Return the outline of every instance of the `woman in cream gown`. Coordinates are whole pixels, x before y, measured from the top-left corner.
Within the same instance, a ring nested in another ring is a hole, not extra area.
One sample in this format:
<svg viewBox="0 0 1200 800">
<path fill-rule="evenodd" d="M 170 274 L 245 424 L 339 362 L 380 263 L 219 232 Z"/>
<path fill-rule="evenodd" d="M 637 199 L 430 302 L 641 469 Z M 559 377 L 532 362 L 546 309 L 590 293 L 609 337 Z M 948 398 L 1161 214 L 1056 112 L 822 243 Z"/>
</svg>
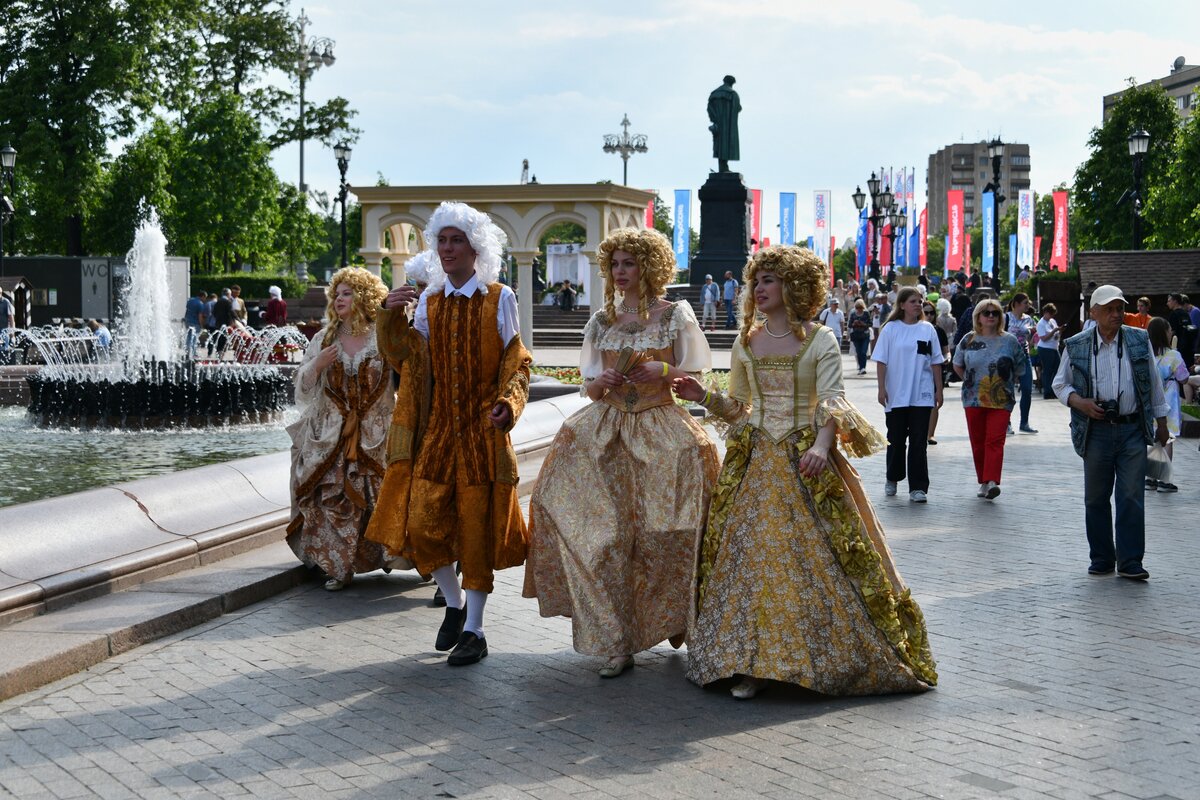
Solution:
<svg viewBox="0 0 1200 800">
<path fill-rule="evenodd" d="M 605 307 L 594 314 L 585 328 L 581 365 L 585 392 L 594 402 L 564 422 L 543 465 L 530 502 L 530 542 L 524 596 L 538 598 L 541 616 L 571 616 L 574 648 L 580 653 L 609 657 L 598 674 L 614 678 L 634 664 L 633 655 L 668 639 L 678 647 L 687 633 L 694 605 L 696 558 L 719 461 L 716 447 L 691 416 L 673 402 L 670 380 L 708 371 L 712 355 L 689 304 L 661 299 L 667 283 L 675 277 L 675 264 L 669 241 L 656 231 L 618 230 L 600 245 L 600 261 L 605 280 Z"/>
<path fill-rule="evenodd" d="M 729 424 L 725 461 L 714 494 L 701 553 L 697 618 L 688 643 L 688 678 L 700 685 L 738 676 L 734 697 L 751 698 L 771 680 L 793 683 L 825 694 L 848 695 L 923 691 L 937 682 L 922 613 L 897 572 L 881 528 L 855 470 L 837 450 L 836 442 L 850 455 L 864 456 L 881 448 L 884 440 L 843 396 L 841 351 L 830 330 L 808 321 L 823 304 L 828 272 L 821 260 L 805 249 L 775 246 L 758 251 L 747 266 L 740 335 L 732 350 L 729 395 L 704 390 L 697 381 L 684 377 L 674 383 L 679 396 L 701 403 Z"/>
<path fill-rule="evenodd" d="M 388 290 L 378 278 L 363 268 L 346 267 L 333 274 L 329 288 L 325 328 L 312 339 L 295 377 L 295 394 L 301 417 L 287 429 L 292 441 L 292 518 L 287 530 L 287 543 L 304 564 L 320 568 L 329 577 L 324 589 L 337 592 L 350 582 L 354 575 L 388 566 L 384 547 L 363 538 L 382 481 L 385 458 L 386 436 L 394 403 L 390 370 L 377 349 L 374 318 Z"/>
</svg>

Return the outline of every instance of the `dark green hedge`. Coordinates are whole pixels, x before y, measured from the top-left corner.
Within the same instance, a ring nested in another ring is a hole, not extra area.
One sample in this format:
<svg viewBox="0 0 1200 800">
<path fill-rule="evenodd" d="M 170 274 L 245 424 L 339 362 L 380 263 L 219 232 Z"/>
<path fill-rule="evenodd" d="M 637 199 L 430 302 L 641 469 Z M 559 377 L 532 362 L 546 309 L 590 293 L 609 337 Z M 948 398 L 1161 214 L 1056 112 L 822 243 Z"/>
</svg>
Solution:
<svg viewBox="0 0 1200 800">
<path fill-rule="evenodd" d="M 308 284 L 299 280 L 293 275 L 270 275 L 240 272 L 219 274 L 193 274 L 191 278 L 192 294 L 201 289 L 219 294 L 221 290 L 235 284 L 241 287 L 242 299 L 261 300 L 269 299 L 268 287 L 272 285 L 279 286 L 285 299 L 301 297 L 307 290 Z"/>
</svg>

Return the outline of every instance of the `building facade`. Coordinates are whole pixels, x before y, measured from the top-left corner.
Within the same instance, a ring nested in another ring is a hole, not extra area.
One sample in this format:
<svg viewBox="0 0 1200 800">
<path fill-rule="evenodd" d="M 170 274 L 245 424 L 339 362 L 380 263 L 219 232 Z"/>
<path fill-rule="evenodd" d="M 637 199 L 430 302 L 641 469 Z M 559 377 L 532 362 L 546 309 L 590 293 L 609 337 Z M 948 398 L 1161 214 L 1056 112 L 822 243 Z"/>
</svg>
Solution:
<svg viewBox="0 0 1200 800">
<path fill-rule="evenodd" d="M 1170 75 L 1139 85 L 1138 89 L 1155 84 L 1161 85 L 1173 101 L 1178 115 L 1184 120 L 1190 118 L 1197 101 L 1195 93 L 1200 87 L 1200 66 L 1186 64 L 1186 59 L 1182 55 L 1174 61 Z M 1106 122 L 1111 115 L 1112 109 L 1126 90 L 1103 96 L 1103 118 Z"/>
<path fill-rule="evenodd" d="M 964 193 L 964 223 L 968 229 L 982 213 L 981 198 L 985 188 L 992 180 L 992 167 L 988 152 L 988 142 L 949 144 L 929 157 L 926 178 L 928 205 L 928 225 L 931 236 L 947 226 L 947 191 L 961 189 Z M 1015 202 L 1019 190 L 1030 188 L 1030 150 L 1027 144 L 1005 143 L 1000 172 L 1001 192 L 1008 202 Z M 1004 214 L 1005 206 L 1000 206 L 999 213 Z"/>
</svg>

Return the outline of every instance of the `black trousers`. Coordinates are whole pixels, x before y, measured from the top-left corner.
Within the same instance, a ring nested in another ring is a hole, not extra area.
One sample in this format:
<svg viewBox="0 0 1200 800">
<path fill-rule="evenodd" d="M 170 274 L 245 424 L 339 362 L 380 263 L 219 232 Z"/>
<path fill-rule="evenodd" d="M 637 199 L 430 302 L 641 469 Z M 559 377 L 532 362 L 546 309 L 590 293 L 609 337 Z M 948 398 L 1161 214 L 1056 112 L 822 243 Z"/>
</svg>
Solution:
<svg viewBox="0 0 1200 800">
<path fill-rule="evenodd" d="M 895 408 L 885 414 L 888 440 L 886 478 L 890 482 L 901 482 L 907 475 L 909 491 L 928 491 L 929 483 L 927 456 L 927 440 L 932 407 L 921 407 L 910 406 Z"/>
</svg>

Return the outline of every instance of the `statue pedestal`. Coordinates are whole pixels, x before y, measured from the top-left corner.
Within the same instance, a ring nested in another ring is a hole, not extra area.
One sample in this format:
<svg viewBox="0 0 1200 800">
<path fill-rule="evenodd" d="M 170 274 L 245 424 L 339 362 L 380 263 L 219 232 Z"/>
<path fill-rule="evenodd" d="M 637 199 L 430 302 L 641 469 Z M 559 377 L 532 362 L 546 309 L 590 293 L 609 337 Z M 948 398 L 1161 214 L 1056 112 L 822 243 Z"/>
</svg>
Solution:
<svg viewBox="0 0 1200 800">
<path fill-rule="evenodd" d="M 690 284 L 703 284 L 705 274 L 711 274 L 717 283 L 721 283 L 725 272 L 730 270 L 740 283 L 743 269 L 749 256 L 750 237 L 751 193 L 744 183 L 740 173 L 728 172 L 712 172 L 698 193 L 701 206 L 700 240 L 698 250 L 691 263 Z"/>
</svg>

